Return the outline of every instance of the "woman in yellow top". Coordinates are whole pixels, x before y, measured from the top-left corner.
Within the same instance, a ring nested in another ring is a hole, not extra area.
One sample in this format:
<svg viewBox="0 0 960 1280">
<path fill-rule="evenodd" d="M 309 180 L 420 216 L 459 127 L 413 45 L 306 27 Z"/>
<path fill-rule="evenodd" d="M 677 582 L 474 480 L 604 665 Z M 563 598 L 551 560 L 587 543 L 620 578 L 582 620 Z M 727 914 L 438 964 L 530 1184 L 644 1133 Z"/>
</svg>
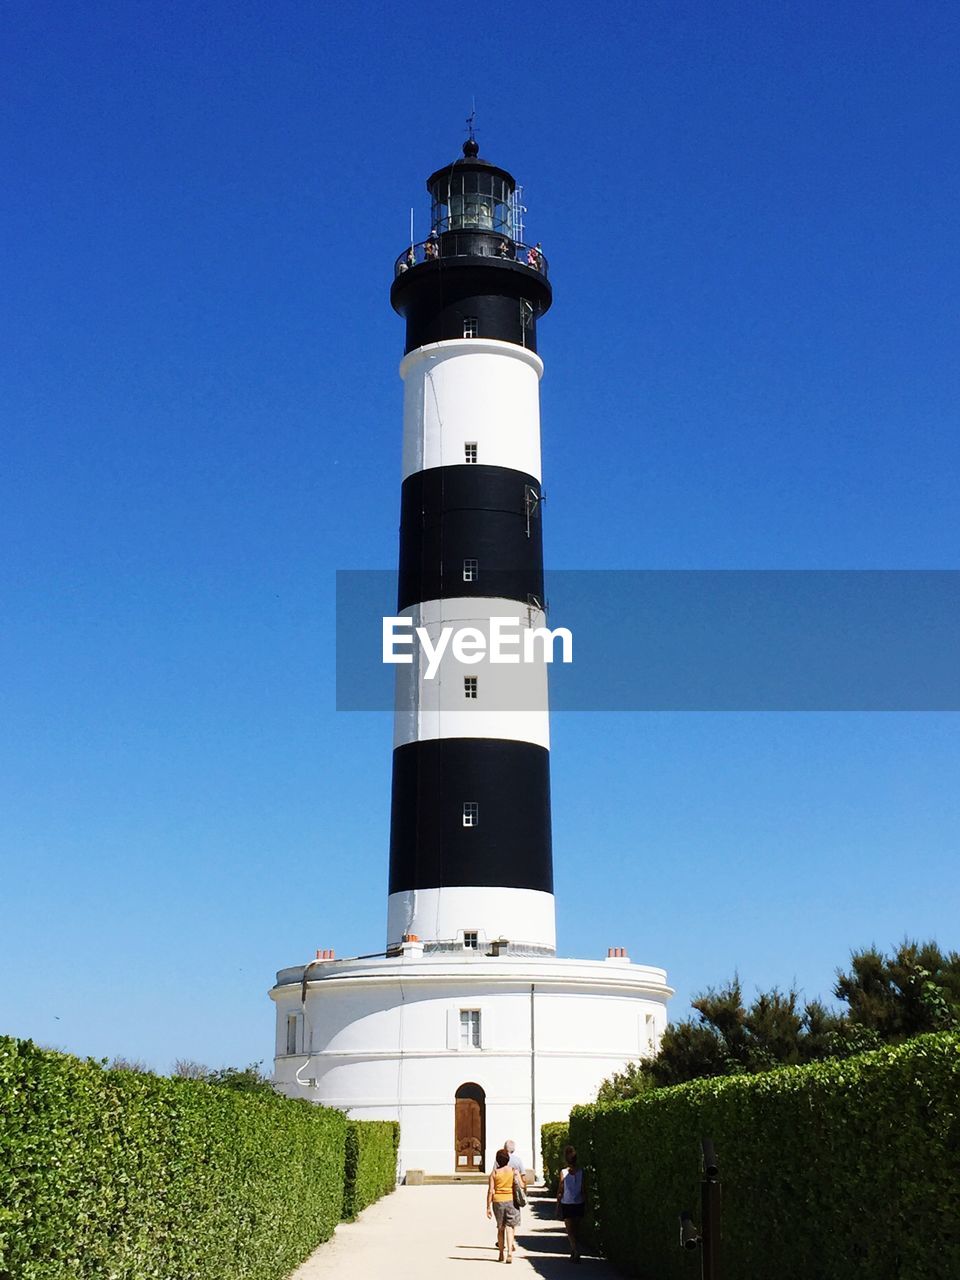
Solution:
<svg viewBox="0 0 960 1280">
<path fill-rule="evenodd" d="M 488 1181 L 487 1204 L 487 1217 L 495 1217 L 498 1231 L 499 1262 L 511 1263 L 515 1244 L 514 1233 L 519 1220 L 519 1211 L 514 1204 L 514 1186 L 519 1176 L 516 1170 L 509 1165 L 509 1154 L 504 1148 L 496 1152 L 496 1167 L 491 1173 Z"/>
</svg>

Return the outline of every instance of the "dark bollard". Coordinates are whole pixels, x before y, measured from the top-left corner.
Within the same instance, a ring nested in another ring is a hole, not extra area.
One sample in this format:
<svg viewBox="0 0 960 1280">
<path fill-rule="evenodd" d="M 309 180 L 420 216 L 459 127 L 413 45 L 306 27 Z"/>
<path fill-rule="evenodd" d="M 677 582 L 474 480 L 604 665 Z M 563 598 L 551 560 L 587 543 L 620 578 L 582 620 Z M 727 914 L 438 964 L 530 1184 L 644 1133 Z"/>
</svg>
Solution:
<svg viewBox="0 0 960 1280">
<path fill-rule="evenodd" d="M 700 1242 L 700 1237 L 689 1210 L 685 1210 L 680 1213 L 680 1249 L 691 1250 L 696 1249 Z"/>
</svg>

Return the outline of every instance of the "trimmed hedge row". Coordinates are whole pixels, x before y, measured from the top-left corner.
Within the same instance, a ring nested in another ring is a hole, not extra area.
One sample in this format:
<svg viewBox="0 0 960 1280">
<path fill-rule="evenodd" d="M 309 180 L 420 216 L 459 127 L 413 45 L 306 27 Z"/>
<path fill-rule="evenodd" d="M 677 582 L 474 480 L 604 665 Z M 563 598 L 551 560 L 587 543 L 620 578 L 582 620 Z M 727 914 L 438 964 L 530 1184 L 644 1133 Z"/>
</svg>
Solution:
<svg viewBox="0 0 960 1280">
<path fill-rule="evenodd" d="M 939 1033 L 856 1057 L 750 1075 L 701 1080 L 627 1101 L 576 1108 L 571 1117 L 571 1139 L 591 1173 L 597 1238 L 611 1260 L 631 1274 L 653 1280 L 689 1280 L 699 1272 L 699 1259 L 678 1250 L 678 1212 L 688 1207 L 699 1221 L 700 1137 L 713 1138 L 719 1155 L 722 1183 L 723 1274 L 765 1280 L 808 1275 L 816 1280 L 847 1280 L 856 1274 L 876 1280 L 955 1280 L 960 1274 L 960 1035 Z"/>
<path fill-rule="evenodd" d="M 350 1222 L 365 1208 L 395 1188 L 399 1137 L 399 1123 L 386 1121 L 348 1121 L 346 1133 L 345 1158 L 345 1185 L 342 1217 Z"/>
<path fill-rule="evenodd" d="M 564 1167 L 563 1152 L 569 1141 L 569 1127 L 566 1121 L 548 1123 L 541 1126 L 541 1147 L 544 1179 L 547 1189 L 552 1193 L 556 1192 L 560 1171 Z"/>
<path fill-rule="evenodd" d="M 344 1206 L 344 1166 L 348 1121 L 341 1112 L 268 1093 L 244 1093 L 206 1083 L 116 1070 L 0 1036 L 0 1280 L 250 1280 L 281 1280 L 334 1231 Z"/>
</svg>

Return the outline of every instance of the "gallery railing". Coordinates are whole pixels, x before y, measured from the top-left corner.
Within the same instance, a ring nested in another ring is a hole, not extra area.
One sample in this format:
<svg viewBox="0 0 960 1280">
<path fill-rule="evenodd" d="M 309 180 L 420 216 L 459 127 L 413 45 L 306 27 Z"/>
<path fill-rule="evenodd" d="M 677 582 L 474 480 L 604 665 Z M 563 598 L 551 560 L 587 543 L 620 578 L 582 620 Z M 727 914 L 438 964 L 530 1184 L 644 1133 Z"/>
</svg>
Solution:
<svg viewBox="0 0 960 1280">
<path fill-rule="evenodd" d="M 499 235 L 481 231 L 463 232 L 446 232 L 434 238 L 412 245 L 397 258 L 395 265 L 395 275 L 399 276 L 412 268 L 430 261 L 462 257 L 487 257 L 503 261 L 516 262 L 535 270 L 544 277 L 548 277 L 548 262 L 539 246 L 529 246 Z"/>
</svg>

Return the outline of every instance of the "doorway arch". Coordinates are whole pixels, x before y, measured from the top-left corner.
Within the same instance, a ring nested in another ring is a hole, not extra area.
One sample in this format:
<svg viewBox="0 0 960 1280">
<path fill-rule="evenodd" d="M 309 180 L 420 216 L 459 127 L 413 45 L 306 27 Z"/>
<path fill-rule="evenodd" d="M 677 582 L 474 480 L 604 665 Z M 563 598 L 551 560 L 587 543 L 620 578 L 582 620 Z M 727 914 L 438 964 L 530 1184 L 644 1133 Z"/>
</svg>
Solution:
<svg viewBox="0 0 960 1280">
<path fill-rule="evenodd" d="M 485 1093 L 482 1087 L 472 1082 L 466 1082 L 458 1088 L 455 1095 L 455 1140 L 454 1165 L 457 1172 L 482 1172 L 486 1145 L 485 1128 L 486 1114 Z"/>
</svg>

